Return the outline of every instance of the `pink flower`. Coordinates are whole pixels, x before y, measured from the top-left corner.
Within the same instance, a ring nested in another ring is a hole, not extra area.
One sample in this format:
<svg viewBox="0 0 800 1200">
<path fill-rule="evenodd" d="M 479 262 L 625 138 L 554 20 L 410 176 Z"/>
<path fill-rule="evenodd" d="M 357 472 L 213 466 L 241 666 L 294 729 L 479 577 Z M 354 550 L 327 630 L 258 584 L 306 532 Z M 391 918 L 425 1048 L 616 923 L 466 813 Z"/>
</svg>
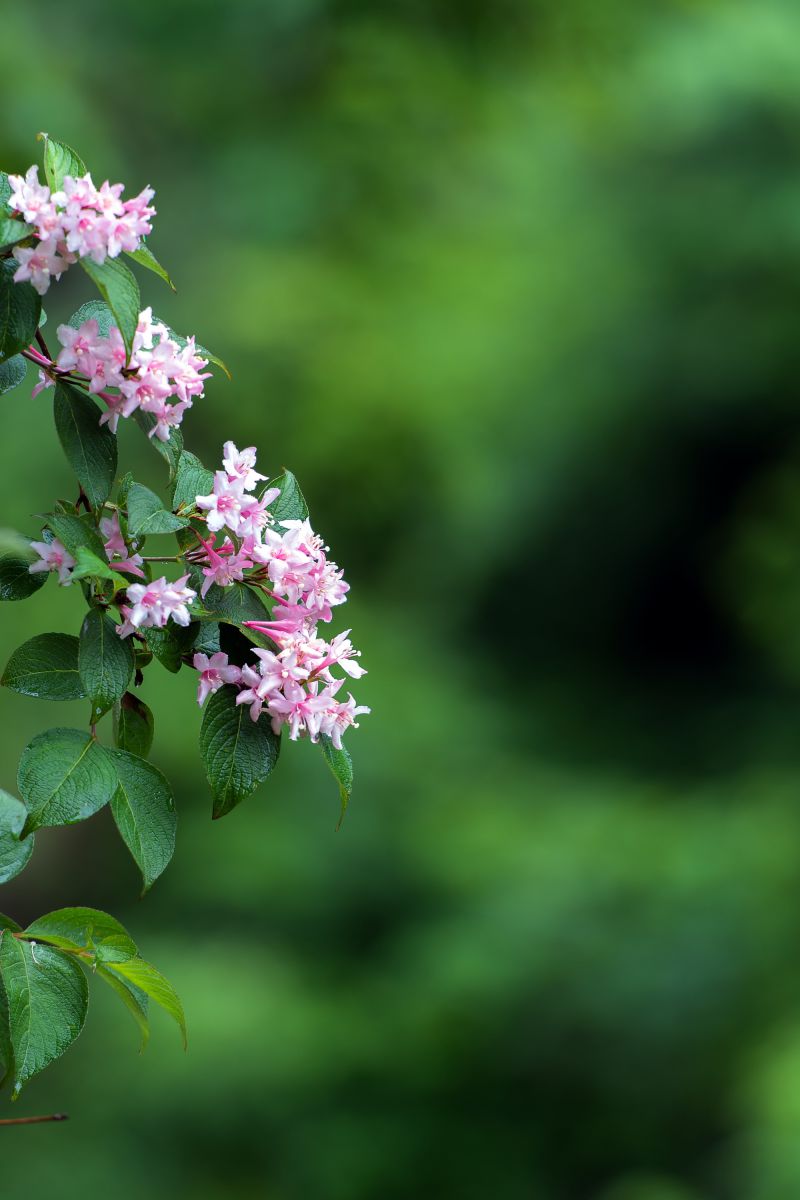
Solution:
<svg viewBox="0 0 800 1200">
<path fill-rule="evenodd" d="M 208 529 L 212 532 L 217 532 L 226 526 L 234 533 L 238 533 L 243 502 L 249 503 L 255 497 L 243 496 L 238 480 L 232 483 L 224 471 L 216 471 L 214 478 L 213 492 L 207 496 L 196 496 L 196 507 L 208 513 L 207 521 Z"/>
<path fill-rule="evenodd" d="M 148 437 L 157 439 L 164 442 L 168 441 L 172 429 L 180 425 L 185 409 L 190 406 L 184 403 L 172 404 L 162 402 L 154 402 L 146 407 L 142 406 L 143 410 L 148 412 L 157 419 L 155 424 L 148 433 Z"/>
<path fill-rule="evenodd" d="M 344 702 L 336 702 L 328 703 L 321 714 L 319 728 L 320 733 L 330 737 L 333 744 L 338 750 L 342 748 L 342 734 L 350 727 L 358 728 L 356 717 L 362 714 L 369 714 L 372 710 L 366 706 L 357 706 L 352 695 L 348 693 L 348 700 Z"/>
<path fill-rule="evenodd" d="M 257 539 L 263 530 L 272 520 L 271 516 L 267 511 L 267 506 L 270 502 L 270 491 L 277 491 L 277 489 L 270 489 L 261 499 L 248 495 L 243 496 L 240 506 L 237 531 L 239 536 Z"/>
<path fill-rule="evenodd" d="M 41 369 L 38 371 L 38 377 L 37 382 L 32 390 L 31 397 L 33 400 L 42 391 L 54 385 L 54 380 Z"/>
<path fill-rule="evenodd" d="M 231 482 L 238 481 L 243 491 L 250 491 L 255 487 L 257 482 L 267 478 L 254 470 L 257 453 L 255 447 L 248 447 L 240 452 L 232 441 L 227 441 L 223 448 L 223 466 L 228 477 Z M 278 495 L 278 489 L 275 490 Z"/>
<path fill-rule="evenodd" d="M 312 566 L 313 560 L 308 553 L 297 546 L 297 531 L 281 534 L 272 529 L 264 529 L 262 536 L 262 541 L 253 547 L 252 554 L 255 561 L 267 566 L 268 574 L 277 594 L 285 597 L 292 603 L 297 603 L 303 592 L 306 584 L 308 569 Z"/>
<path fill-rule="evenodd" d="M 104 546 L 107 558 L 113 565 L 115 570 L 144 577 L 144 571 L 140 568 L 143 561 L 142 556 L 136 553 L 130 554 L 127 546 L 121 533 L 118 513 L 114 512 L 110 517 L 102 518 L 99 523 L 101 532 L 106 539 Z"/>
<path fill-rule="evenodd" d="M 34 223 L 44 214 L 48 213 L 52 205 L 50 190 L 47 186 L 39 183 L 38 176 L 38 166 L 32 165 L 24 176 L 10 174 L 7 179 L 12 189 L 8 202 L 9 207 L 20 213 L 27 222 Z"/>
<path fill-rule="evenodd" d="M 201 707 L 208 695 L 214 693 L 225 684 L 233 684 L 239 682 L 241 672 L 239 667 L 228 663 L 228 655 L 223 652 L 218 652 L 209 657 L 202 653 L 195 653 L 193 660 L 193 667 L 201 673 L 198 688 L 197 702 Z"/>
<path fill-rule="evenodd" d="M 130 227 L 140 238 L 149 235 L 152 231 L 151 219 L 156 213 L 156 209 L 149 204 L 155 194 L 154 190 L 148 186 L 143 189 L 138 195 L 124 202 L 123 209 L 129 222 Z"/>
<path fill-rule="evenodd" d="M 111 433 L 116 433 L 120 416 L 126 416 L 125 408 L 127 403 L 126 398 L 120 395 L 104 394 L 102 398 L 104 402 L 107 406 L 107 410 L 100 416 L 99 423 L 101 426 L 107 424 Z"/>
<path fill-rule="evenodd" d="M 232 543 L 227 539 L 219 552 L 213 549 L 213 536 L 208 542 L 201 540 L 206 552 L 208 566 L 203 567 L 204 581 L 201 587 L 201 598 L 204 598 L 212 584 L 225 587 L 236 581 L 241 581 L 244 577 L 244 570 L 253 566 L 252 561 L 244 551 L 237 553 Z"/>
<path fill-rule="evenodd" d="M 126 591 L 131 604 L 121 610 L 126 621 L 116 630 L 123 638 L 135 630 L 150 627 L 164 627 L 170 618 L 179 625 L 187 626 L 191 619 L 188 607 L 196 597 L 196 592 L 185 586 L 189 576 L 187 574 L 173 582 L 168 582 L 165 577 L 143 584 L 131 584 Z"/>
<path fill-rule="evenodd" d="M 108 338 L 98 340 L 95 346 L 92 361 L 86 365 L 91 367 L 88 392 L 96 394 L 110 387 L 119 387 L 124 378 L 123 372 L 127 362 L 127 353 L 124 342 L 118 328 L 114 325 L 110 330 Z"/>
<path fill-rule="evenodd" d="M 368 672 L 361 665 L 353 660 L 360 656 L 361 652 L 354 649 L 349 638 L 350 630 L 347 630 L 335 636 L 327 647 L 327 654 L 324 660 L 317 669 L 329 674 L 330 666 L 337 665 L 352 678 L 358 679 Z"/>
<path fill-rule="evenodd" d="M 172 393 L 169 383 L 161 376 L 156 373 L 142 369 L 134 376 L 123 380 L 119 387 L 120 392 L 128 400 L 126 416 L 132 414 L 138 407 L 147 412 L 159 412 L 163 409 L 164 403 Z"/>
<path fill-rule="evenodd" d="M 300 605 L 282 604 L 276 605 L 271 619 L 266 621 L 254 621 L 242 622 L 245 626 L 265 634 L 274 640 L 276 635 L 285 635 L 292 636 L 307 632 L 314 627 L 314 621 L 306 608 Z"/>
<path fill-rule="evenodd" d="M 75 564 L 75 560 L 59 540 L 54 538 L 49 542 L 30 542 L 31 548 L 37 552 L 39 558 L 29 566 L 29 573 L 37 573 L 45 571 L 57 571 L 60 584 L 65 586 L 71 583 L 71 571 Z"/>
<path fill-rule="evenodd" d="M 102 352 L 102 340 L 99 336 L 99 327 L 96 319 L 92 318 L 82 323 L 77 329 L 69 325 L 60 325 L 57 329 L 57 336 L 62 348 L 57 357 L 56 364 L 59 370 L 67 371 L 77 370 L 88 376 L 92 374 L 94 358 Z"/>
<path fill-rule="evenodd" d="M 255 653 L 259 660 L 259 674 L 266 683 L 268 692 L 285 686 L 288 681 L 299 683 L 307 679 L 309 674 L 309 669 L 298 663 L 298 657 L 295 651 L 283 651 L 278 655 L 268 650 L 256 648 Z"/>
<path fill-rule="evenodd" d="M 258 720 L 269 696 L 266 680 L 262 679 L 257 672 L 247 665 L 241 669 L 241 683 L 247 685 L 237 694 L 236 705 L 246 704 L 250 706 L 250 716 L 253 723 Z"/>
<path fill-rule="evenodd" d="M 60 250 L 55 238 L 50 238 L 32 247 L 15 247 L 14 256 L 19 265 L 13 276 L 15 282 L 30 281 L 35 290 L 41 295 L 45 294 L 49 288 L 51 277 L 59 278 L 70 263 Z"/>
<path fill-rule="evenodd" d="M 343 573 L 336 564 L 327 561 L 324 554 L 320 554 L 318 561 L 307 575 L 307 589 L 304 596 L 305 605 L 326 623 L 332 619 L 331 607 L 344 603 L 349 586 L 343 579 Z"/>
<path fill-rule="evenodd" d="M 297 740 L 301 734 L 308 734 L 312 741 L 316 741 L 319 735 L 323 710 L 328 706 L 330 698 L 327 692 L 320 695 L 315 694 L 315 684 L 307 691 L 299 684 L 288 680 L 282 692 L 277 692 L 270 697 L 267 707 L 272 719 L 271 723 L 274 732 L 278 734 L 284 724 L 288 725 L 290 740 Z"/>
</svg>

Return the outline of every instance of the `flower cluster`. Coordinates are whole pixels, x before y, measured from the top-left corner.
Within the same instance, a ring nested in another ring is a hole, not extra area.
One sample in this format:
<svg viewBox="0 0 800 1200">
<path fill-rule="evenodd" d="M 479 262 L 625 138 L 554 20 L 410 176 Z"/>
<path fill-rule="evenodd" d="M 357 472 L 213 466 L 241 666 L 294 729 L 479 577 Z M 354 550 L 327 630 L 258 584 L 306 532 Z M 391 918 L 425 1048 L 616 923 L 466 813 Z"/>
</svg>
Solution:
<svg viewBox="0 0 800 1200">
<path fill-rule="evenodd" d="M 180 626 L 188 626 L 191 620 L 189 606 L 196 597 L 196 591 L 185 586 L 189 577 L 188 573 L 171 583 L 163 577 L 148 583 L 130 585 L 126 592 L 129 603 L 119 606 L 123 621 L 117 628 L 118 635 L 123 638 L 142 629 L 152 627 L 164 628 L 170 618 Z"/>
<path fill-rule="evenodd" d="M 56 331 L 62 348 L 55 361 L 55 368 L 62 373 L 75 373 L 87 381 L 89 392 L 98 396 L 108 406 L 99 421 L 116 433 L 119 417 L 130 417 L 138 408 L 155 418 L 149 434 L 167 442 L 171 429 L 180 424 L 184 413 L 203 392 L 208 360 L 198 354 L 193 336 L 182 346 L 177 342 L 166 325 L 153 319 L 152 310 L 148 308 L 140 313 L 129 363 L 121 334 L 116 325 L 110 328 L 108 336 L 101 336 L 97 320 L 91 317 L 76 328 L 62 324 Z M 42 370 L 36 392 L 53 383 L 52 374 Z"/>
<path fill-rule="evenodd" d="M 52 277 L 59 279 L 63 272 L 80 258 L 88 258 L 101 265 L 107 257 L 115 258 L 123 251 L 134 252 L 140 247 L 141 239 L 152 231 L 151 219 L 157 211 L 149 204 L 155 193 L 148 186 L 130 200 L 122 200 L 123 185 L 105 182 L 97 189 L 89 173 L 79 178 L 64 176 L 61 190 L 53 192 L 38 180 L 38 168 L 32 165 L 25 176 L 8 175 L 12 190 L 7 205 L 34 227 L 37 243 L 31 247 L 17 247 L 13 253 L 19 265 L 14 277 L 16 282 L 29 281 L 41 296 L 47 292 Z"/>
<path fill-rule="evenodd" d="M 346 631 L 327 641 L 318 634 L 318 623 L 332 620 L 332 609 L 345 601 L 349 588 L 338 565 L 327 558 L 328 548 L 306 520 L 283 520 L 277 530 L 267 509 L 279 495 L 279 489 L 267 488 L 259 499 L 250 492 L 264 476 L 255 471 L 256 451 L 253 447 L 240 451 L 230 441 L 224 445 L 223 469 L 215 473 L 212 494 L 196 497 L 196 507 L 206 515 L 210 538 L 203 541 L 203 595 L 213 582 L 223 587 L 242 579 L 259 584 L 275 603 L 270 620 L 244 623 L 269 638 L 276 649 L 254 649 L 257 662 L 237 667 L 223 653 L 194 655 L 194 666 L 200 673 L 198 703 L 227 683 L 239 686 L 238 704 L 247 704 L 254 722 L 266 711 L 276 734 L 286 725 L 292 741 L 305 734 L 314 742 L 325 735 L 340 749 L 342 734 L 368 707 L 357 706 L 351 694 L 345 702 L 336 698 L 345 680 L 332 674 L 335 667 L 356 680 L 365 673 Z M 226 530 L 221 546 L 215 549 L 216 533 Z"/>
</svg>

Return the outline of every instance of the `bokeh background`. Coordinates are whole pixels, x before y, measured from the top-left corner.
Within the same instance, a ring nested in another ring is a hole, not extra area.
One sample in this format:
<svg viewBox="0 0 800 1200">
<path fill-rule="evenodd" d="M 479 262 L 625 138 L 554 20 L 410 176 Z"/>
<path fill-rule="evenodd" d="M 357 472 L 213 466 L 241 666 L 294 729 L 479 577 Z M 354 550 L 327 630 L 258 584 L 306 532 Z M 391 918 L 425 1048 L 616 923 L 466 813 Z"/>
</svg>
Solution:
<svg viewBox="0 0 800 1200">
<path fill-rule="evenodd" d="M 38 3 L 3 10 L 0 163 L 14 171 L 39 158 L 39 128 L 74 144 L 99 177 L 158 188 L 154 247 L 179 283 L 174 297 L 152 276 L 141 281 L 157 312 L 228 360 L 235 380 L 215 379 L 185 424 L 189 445 L 211 462 L 229 436 L 300 475 L 315 520 L 353 584 L 348 615 L 370 671 L 357 693 L 375 711 L 349 739 L 358 775 L 351 811 L 338 835 L 336 789 L 312 746 L 293 746 L 273 779 L 231 816 L 211 826 L 191 677 L 152 672 L 144 695 L 156 711 L 155 762 L 176 782 L 181 818 L 176 860 L 146 900 L 106 813 L 72 830 L 42 832 L 29 870 L 1 892 L 0 907 L 23 921 L 61 904 L 88 903 L 116 912 L 183 993 L 191 1030 L 188 1056 L 160 1014 L 146 1055 L 115 997 L 95 985 L 87 1027 L 74 1049 L 2 1114 L 68 1109 L 69 1124 L 3 1131 L 2 1195 L 217 1200 L 406 1200 L 795 1200 L 800 1194 L 800 9 L 793 0 L 568 0 L 228 0 Z M 1 523 L 34 533 L 32 515 L 72 488 L 51 424 L 48 395 L 29 401 L 30 382 L 2 400 Z M 85 722 L 83 710 L 0 694 L 0 783 L 12 789 L 21 748 L 42 727 Z M 36 631 L 77 631 L 79 598 L 50 584 L 33 599 L 0 612 L 1 656 Z M 122 446 L 143 482 L 160 486 L 163 467 L 135 429 L 125 429 Z M 76 270 L 46 300 L 53 325 L 91 294 Z"/>
</svg>

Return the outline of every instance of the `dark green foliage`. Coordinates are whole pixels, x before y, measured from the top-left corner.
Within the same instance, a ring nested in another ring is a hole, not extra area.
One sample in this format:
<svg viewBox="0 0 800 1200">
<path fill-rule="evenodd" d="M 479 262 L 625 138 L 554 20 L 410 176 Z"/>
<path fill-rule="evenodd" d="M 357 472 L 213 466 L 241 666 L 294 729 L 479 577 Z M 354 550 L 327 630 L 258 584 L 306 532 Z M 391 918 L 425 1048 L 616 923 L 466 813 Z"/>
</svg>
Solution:
<svg viewBox="0 0 800 1200">
<path fill-rule="evenodd" d="M 25 240 L 32 232 L 32 227 L 21 220 L 8 217 L 0 213 L 0 250 Z"/>
<path fill-rule="evenodd" d="M 79 671 L 79 639 L 71 635 L 61 634 L 43 634 L 32 638 L 17 649 L 10 658 L 2 677 L 2 685 L 20 694 L 47 700 L 71 700 L 83 698 L 87 693 Z"/>
<path fill-rule="evenodd" d="M 47 574 L 43 572 L 31 573 L 29 569 L 31 559 L 26 559 L 13 553 L 0 556 L 0 600 L 7 601 L 14 601 L 26 599 L 40 589 L 46 580 Z"/>
<path fill-rule="evenodd" d="M 150 443 L 154 448 L 168 463 L 170 470 L 170 478 L 174 478 L 180 455 L 183 450 L 183 438 L 180 429 L 174 428 L 170 430 L 169 439 L 165 442 L 154 435 L 149 437 Z M 134 418 L 145 433 L 150 434 L 156 423 L 155 416 L 137 409 L 134 414 Z"/>
<path fill-rule="evenodd" d="M 25 378 L 27 371 L 26 360 L 18 354 L 0 363 L 0 396 L 17 387 Z"/>
<path fill-rule="evenodd" d="M 14 283 L 13 277 L 16 266 L 14 260 L 0 259 L 0 364 L 16 355 L 33 341 L 37 327 L 41 308 L 41 299 L 29 282 Z"/>
<path fill-rule="evenodd" d="M 26 811 L 21 802 L 4 791 L 0 790 L 0 884 L 6 883 L 20 873 L 27 864 L 33 850 L 34 835 L 22 840 L 20 836 L 26 817 Z"/>
<path fill-rule="evenodd" d="M 168 865 L 174 851 L 177 819 L 172 791 L 168 782 L 160 771 L 144 759 L 126 750 L 118 749 L 108 751 L 117 772 L 118 786 L 111 800 L 111 810 L 120 833 L 141 871 L 145 892 Z"/>
<path fill-rule="evenodd" d="M 85 618 L 80 631 L 78 668 L 81 681 L 92 706 L 92 717 L 95 722 L 114 705 L 124 694 L 133 674 L 134 662 L 133 650 L 129 639 L 122 639 L 117 635 L 115 623 L 104 613 L 97 609 L 92 609 Z"/>
<path fill-rule="evenodd" d="M 174 484 L 172 491 L 172 508 L 176 511 L 182 508 L 193 508 L 196 497 L 208 495 L 212 490 L 214 478 L 213 472 L 207 469 L 193 453 L 183 450 L 179 456 Z"/>
<path fill-rule="evenodd" d="M 132 753 L 144 758 L 148 756 L 152 745 L 154 733 L 154 719 L 150 709 L 139 697 L 130 692 L 126 692 L 114 709 L 114 739 L 118 748 Z"/>
<path fill-rule="evenodd" d="M 81 1032 L 88 1004 L 88 988 L 85 974 L 75 959 L 48 945 L 34 946 L 31 942 L 17 938 L 7 930 L 0 933 L 0 970 L 7 1008 L 7 1038 L 13 1057 L 13 1096 L 17 1095 L 28 1081 L 62 1054 Z"/>
<path fill-rule="evenodd" d="M 139 288 L 134 276 L 127 266 L 118 258 L 114 259 L 108 258 L 100 265 L 87 257 L 83 257 L 79 261 L 86 273 L 95 284 L 111 311 L 129 354 L 138 323 L 138 317 L 141 306 Z"/>
<path fill-rule="evenodd" d="M 339 826 L 344 817 L 353 788 L 353 768 L 351 756 L 345 747 L 336 748 L 329 737 L 323 736 L 320 740 L 323 755 L 327 764 L 338 784 L 341 803 Z"/>
<path fill-rule="evenodd" d="M 63 511 L 49 514 L 45 517 L 48 526 L 73 557 L 77 558 L 82 547 L 90 551 L 93 556 L 101 562 L 106 562 L 106 557 L 102 540 L 92 519 L 88 515 L 79 516 L 74 512 Z"/>
<path fill-rule="evenodd" d="M 117 787 L 117 779 L 114 766 L 107 752 L 93 737 L 78 730 L 59 728 L 37 735 L 24 750 L 18 769 L 18 788 L 28 811 L 23 835 L 43 826 L 71 824 L 89 817 L 109 802 Z"/>
<path fill-rule="evenodd" d="M 126 251 L 127 256 L 132 260 L 159 276 L 174 292 L 176 289 L 168 273 L 152 252 L 144 240 L 138 250 L 134 251 Z"/>
<path fill-rule="evenodd" d="M 278 760 L 281 739 L 273 733 L 267 715 L 263 714 L 256 723 L 251 720 L 247 706 L 236 704 L 237 690 L 226 685 L 207 699 L 200 735 L 200 750 L 213 798 L 213 815 L 215 819 L 224 816 L 255 790 L 271 773 Z"/>
<path fill-rule="evenodd" d="M 132 537 L 143 537 L 153 534 L 161 534 L 172 533 L 186 525 L 186 521 L 175 516 L 165 508 L 161 500 L 154 492 L 140 484 L 133 482 L 127 489 L 128 529 Z"/>
<path fill-rule="evenodd" d="M 59 191 L 63 184 L 64 177 L 68 175 L 77 178 L 86 174 L 87 170 L 86 164 L 73 148 L 66 143 L 51 138 L 48 134 L 43 132 L 39 136 L 44 143 L 44 176 L 51 191 Z"/>
<path fill-rule="evenodd" d="M 62 381 L 55 386 L 54 413 L 56 428 L 64 452 L 92 507 L 99 507 L 110 495 L 117 469 L 117 439 L 106 426 L 99 423 L 102 411 L 94 400 L 72 384 Z"/>
<path fill-rule="evenodd" d="M 284 471 L 281 475 L 269 481 L 267 488 L 276 487 L 280 489 L 280 494 L 268 508 L 277 524 L 285 520 L 303 520 L 309 516 L 309 510 L 296 478 L 290 471 Z"/>
</svg>

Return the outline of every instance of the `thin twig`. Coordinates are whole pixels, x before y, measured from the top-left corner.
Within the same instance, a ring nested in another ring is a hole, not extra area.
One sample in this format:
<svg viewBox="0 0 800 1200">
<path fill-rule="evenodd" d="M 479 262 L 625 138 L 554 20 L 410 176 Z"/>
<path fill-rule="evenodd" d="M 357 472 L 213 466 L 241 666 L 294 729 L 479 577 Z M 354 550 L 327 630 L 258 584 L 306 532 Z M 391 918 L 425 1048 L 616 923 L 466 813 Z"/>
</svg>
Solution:
<svg viewBox="0 0 800 1200">
<path fill-rule="evenodd" d="M 22 1125 L 39 1123 L 64 1121 L 68 1119 L 68 1114 L 64 1113 L 53 1113 L 55 1114 L 13 1118 L 0 1119 L 0 1126 Z"/>
<path fill-rule="evenodd" d="M 35 336 L 38 343 L 43 353 L 52 361 L 52 357 L 50 353 L 43 335 L 40 328 L 37 328 Z"/>
</svg>

